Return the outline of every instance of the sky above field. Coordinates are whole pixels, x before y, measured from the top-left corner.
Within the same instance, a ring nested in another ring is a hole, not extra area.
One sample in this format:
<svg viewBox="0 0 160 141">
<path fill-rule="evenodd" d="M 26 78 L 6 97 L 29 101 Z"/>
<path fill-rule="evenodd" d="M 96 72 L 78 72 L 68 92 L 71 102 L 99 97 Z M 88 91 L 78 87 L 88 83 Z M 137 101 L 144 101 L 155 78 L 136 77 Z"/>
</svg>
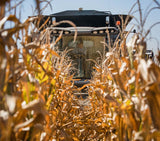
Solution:
<svg viewBox="0 0 160 141">
<path fill-rule="evenodd" d="M 128 14 L 131 9 L 136 2 L 138 0 L 52 0 L 51 4 L 52 8 L 52 10 L 49 5 L 43 12 L 44 15 L 47 15 L 67 10 L 78 10 L 80 7 L 84 9 L 82 10 L 92 10 L 107 11 L 111 11 L 112 14 Z M 155 53 L 156 52 L 158 47 L 160 48 L 160 24 L 152 28 L 152 32 L 149 34 L 147 42 L 148 42 L 148 49 L 153 49 Z M 33 0 L 26 0 L 22 7 L 21 5 L 22 15 L 22 20 L 24 20 L 29 16 L 34 15 L 33 10 L 35 5 Z M 160 23 L 160 9 L 156 10 L 153 10 L 148 17 L 145 26 L 145 30 L 149 29 L 151 25 L 159 21 Z M 140 0 L 142 8 L 143 16 L 144 19 L 145 15 L 149 9 L 156 6 L 156 4 L 152 1 L 154 0 Z M 131 13 L 135 18 L 139 19 L 139 17 L 138 6 L 136 5 L 133 9 Z M 134 23 L 136 29 L 137 22 L 134 19 L 130 24 L 131 27 Z M 45 5 L 41 5 L 42 8 Z M 157 42 L 158 40 L 159 42 L 159 43 Z"/>
</svg>

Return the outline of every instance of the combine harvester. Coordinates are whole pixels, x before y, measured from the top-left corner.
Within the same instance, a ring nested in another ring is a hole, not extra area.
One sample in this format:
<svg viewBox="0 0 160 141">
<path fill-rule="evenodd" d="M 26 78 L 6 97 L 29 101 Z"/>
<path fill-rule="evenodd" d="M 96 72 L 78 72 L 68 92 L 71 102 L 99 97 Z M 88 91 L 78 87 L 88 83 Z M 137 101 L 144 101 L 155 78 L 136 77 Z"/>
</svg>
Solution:
<svg viewBox="0 0 160 141">
<path fill-rule="evenodd" d="M 84 10 L 81 8 L 78 10 L 70 10 L 44 16 L 43 17 L 40 22 L 39 27 L 43 25 L 46 21 L 48 19 L 49 19 L 46 24 L 43 29 L 48 27 L 52 29 L 51 36 L 51 41 L 56 40 L 56 38 L 58 38 L 60 34 L 64 34 L 58 44 L 60 50 L 62 51 L 66 49 L 72 49 L 69 53 L 69 55 L 73 61 L 74 67 L 76 68 L 74 72 L 73 70 L 75 80 L 74 83 L 77 87 L 81 87 L 85 84 L 89 83 L 89 79 L 91 79 L 94 64 L 91 60 L 96 60 L 99 56 L 99 52 L 102 54 L 111 50 L 102 43 L 103 42 L 107 43 L 108 41 L 108 36 L 110 39 L 111 47 L 114 42 L 119 35 L 120 31 L 121 33 L 122 28 L 126 27 L 133 17 L 128 15 L 114 15 L 110 12 L 91 10 Z M 69 21 L 73 22 L 76 26 L 77 27 L 74 27 L 68 23 L 60 21 Z M 77 94 L 83 95 L 87 95 L 86 91 L 82 90 L 82 91 L 76 94 L 79 95 Z M 74 40 L 75 31 L 77 33 L 77 37 L 75 41 Z M 152 54 L 152 50 L 151 52 L 146 51 L 148 55 Z M 58 23 L 60 22 L 62 23 L 60 24 L 54 24 L 54 26 L 53 27 L 53 23 Z"/>
</svg>

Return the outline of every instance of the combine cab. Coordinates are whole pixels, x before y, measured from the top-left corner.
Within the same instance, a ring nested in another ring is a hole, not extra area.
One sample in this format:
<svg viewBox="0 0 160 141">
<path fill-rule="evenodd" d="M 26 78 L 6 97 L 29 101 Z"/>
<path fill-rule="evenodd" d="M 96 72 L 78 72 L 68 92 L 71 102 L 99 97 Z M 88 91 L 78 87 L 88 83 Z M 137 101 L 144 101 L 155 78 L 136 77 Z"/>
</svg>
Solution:
<svg viewBox="0 0 160 141">
<path fill-rule="evenodd" d="M 93 66 L 94 65 L 92 60 L 96 60 L 99 55 L 98 51 L 102 54 L 110 50 L 108 49 L 110 48 L 105 47 L 103 43 L 101 42 L 107 42 L 108 40 L 108 34 L 110 35 L 110 39 L 112 44 L 114 42 L 123 26 L 128 24 L 132 18 L 131 16 L 127 15 L 112 15 L 111 12 L 100 11 L 92 10 L 86 10 L 78 9 L 80 10 L 67 11 L 61 12 L 46 16 L 42 19 L 39 26 L 41 26 L 48 18 L 47 27 L 52 27 L 52 30 L 51 39 L 54 40 L 58 37 L 61 32 L 63 32 L 63 34 L 62 38 L 59 42 L 59 49 L 63 51 L 67 48 L 71 50 L 69 54 L 73 61 L 73 63 L 76 69 L 71 73 L 75 73 L 74 78 L 80 80 L 76 81 L 75 80 L 75 85 L 79 87 L 80 87 L 89 82 L 88 80 L 91 78 Z M 74 43 L 74 39 L 75 27 L 73 27 L 69 24 L 67 23 L 63 23 L 53 27 L 51 26 L 56 22 L 64 21 L 65 20 L 72 21 L 76 26 L 77 31 L 78 35 L 75 42 Z"/>
</svg>

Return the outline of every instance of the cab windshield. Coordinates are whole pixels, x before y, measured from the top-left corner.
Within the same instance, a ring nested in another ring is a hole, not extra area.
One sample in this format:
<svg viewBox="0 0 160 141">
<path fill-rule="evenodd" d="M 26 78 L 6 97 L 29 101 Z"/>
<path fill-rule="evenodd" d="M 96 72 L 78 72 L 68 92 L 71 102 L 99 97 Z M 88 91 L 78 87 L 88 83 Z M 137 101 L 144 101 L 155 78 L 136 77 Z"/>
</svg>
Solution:
<svg viewBox="0 0 160 141">
<path fill-rule="evenodd" d="M 62 47 L 63 49 L 67 48 L 72 50 L 69 53 L 69 55 L 73 61 L 73 66 L 74 64 L 75 70 L 71 73 L 74 73 L 74 77 L 82 79 L 91 78 L 91 74 L 93 67 L 94 64 L 92 60 L 96 60 L 99 56 L 100 58 L 98 51 L 102 53 L 103 53 L 104 49 L 104 45 L 100 42 L 104 41 L 105 37 L 103 36 L 78 36 L 75 42 L 73 40 L 73 36 L 64 36 L 62 39 Z"/>
</svg>

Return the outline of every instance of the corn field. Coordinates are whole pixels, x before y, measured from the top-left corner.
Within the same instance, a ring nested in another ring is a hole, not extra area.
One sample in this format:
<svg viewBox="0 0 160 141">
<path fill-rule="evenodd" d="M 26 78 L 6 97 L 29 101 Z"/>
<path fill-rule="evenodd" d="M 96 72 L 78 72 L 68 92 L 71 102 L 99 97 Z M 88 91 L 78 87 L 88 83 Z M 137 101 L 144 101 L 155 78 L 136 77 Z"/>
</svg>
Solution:
<svg viewBox="0 0 160 141">
<path fill-rule="evenodd" d="M 38 36 L 34 36 L 34 41 L 32 41 L 33 35 L 40 29 L 33 28 L 32 24 L 35 19 L 32 16 L 22 23 L 14 14 L 6 15 L 6 8 L 12 9 L 16 8 L 11 6 L 11 0 L 1 0 L 0 3 L 0 141 L 50 141 L 111 141 L 160 141 L 160 52 L 156 55 L 154 60 L 145 60 L 143 52 L 146 48 L 146 39 L 151 29 L 146 32 L 142 32 L 138 35 L 134 35 L 130 41 L 126 43 L 129 32 L 124 34 L 125 30 L 120 32 L 121 40 L 117 39 L 113 45 L 105 43 L 106 46 L 112 48 L 110 52 L 103 54 L 96 60 L 94 60 L 95 64 L 92 78 L 90 83 L 82 87 L 87 87 L 88 91 L 88 104 L 81 104 L 79 98 L 74 96 L 74 91 L 80 91 L 74 85 L 74 79 L 70 72 L 74 69 L 72 65 L 72 60 L 67 56 L 68 50 L 63 51 L 59 51 L 57 45 L 58 42 L 62 37 L 61 33 L 55 42 L 49 42 L 50 34 L 45 28 Z M 41 2 L 49 3 L 49 1 L 43 1 L 35 0 L 38 13 L 40 14 L 43 9 L 40 9 Z M 143 26 L 147 17 L 140 20 L 140 31 L 143 31 Z M 12 22 L 14 26 L 9 28 L 5 28 L 6 22 Z M 135 5 L 138 5 L 140 15 L 142 14 L 140 2 L 137 0 Z M 160 9 L 160 2 L 153 0 L 157 6 L 156 9 Z M 75 26 L 74 24 L 68 21 L 71 25 Z M 132 53 L 134 48 L 135 54 Z M 160 24 L 155 22 L 155 25 Z"/>
</svg>

